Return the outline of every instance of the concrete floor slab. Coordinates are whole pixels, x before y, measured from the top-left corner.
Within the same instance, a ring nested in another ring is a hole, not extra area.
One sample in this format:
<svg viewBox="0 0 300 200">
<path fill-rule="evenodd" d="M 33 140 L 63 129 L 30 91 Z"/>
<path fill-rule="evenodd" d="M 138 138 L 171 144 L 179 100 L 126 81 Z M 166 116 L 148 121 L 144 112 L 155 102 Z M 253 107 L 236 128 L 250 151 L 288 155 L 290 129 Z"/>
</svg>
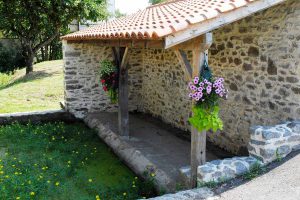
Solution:
<svg viewBox="0 0 300 200">
<path fill-rule="evenodd" d="M 97 112 L 99 113 L 90 113 L 84 120 L 87 125 L 98 130 L 98 134 L 129 167 L 139 175 L 143 175 L 145 170 L 155 171 L 156 175 L 155 178 L 159 187 L 167 190 L 168 191 L 174 191 L 177 185 L 181 183 L 179 169 L 190 164 L 190 141 L 176 136 L 180 131 L 162 122 L 147 115 L 139 114 L 131 114 L 129 122 L 130 130 L 130 139 L 118 136 L 118 117 L 117 113 Z M 215 160 L 221 158 L 209 151 L 207 151 L 207 161 Z"/>
</svg>

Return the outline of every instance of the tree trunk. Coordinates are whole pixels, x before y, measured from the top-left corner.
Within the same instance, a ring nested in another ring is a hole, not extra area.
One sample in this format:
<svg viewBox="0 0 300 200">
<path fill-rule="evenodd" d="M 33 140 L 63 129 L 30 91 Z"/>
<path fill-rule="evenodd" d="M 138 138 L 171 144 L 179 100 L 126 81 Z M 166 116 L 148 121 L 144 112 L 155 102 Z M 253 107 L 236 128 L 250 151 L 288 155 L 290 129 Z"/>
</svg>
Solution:
<svg viewBox="0 0 300 200">
<path fill-rule="evenodd" d="M 25 58 L 26 62 L 26 74 L 28 74 L 33 71 L 33 66 L 34 54 L 33 53 L 29 53 L 27 57 Z"/>
</svg>

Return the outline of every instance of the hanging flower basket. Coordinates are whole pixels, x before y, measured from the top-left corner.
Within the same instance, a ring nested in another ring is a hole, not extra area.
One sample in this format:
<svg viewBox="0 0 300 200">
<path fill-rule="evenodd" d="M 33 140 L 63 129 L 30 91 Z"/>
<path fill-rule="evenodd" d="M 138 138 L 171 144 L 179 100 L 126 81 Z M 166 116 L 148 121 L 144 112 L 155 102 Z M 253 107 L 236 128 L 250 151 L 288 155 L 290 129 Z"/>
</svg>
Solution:
<svg viewBox="0 0 300 200">
<path fill-rule="evenodd" d="M 194 106 L 192 110 L 194 115 L 189 119 L 190 124 L 198 130 L 199 132 L 211 130 L 215 132 L 223 129 L 223 123 L 219 116 L 219 111 L 218 98 L 227 98 L 227 91 L 224 86 L 224 78 L 219 78 L 213 79 L 211 76 L 208 80 L 202 77 L 194 77 L 194 79 L 189 83 L 189 87 L 190 91 L 189 96 L 194 102 Z"/>
<path fill-rule="evenodd" d="M 117 103 L 118 97 L 118 71 L 117 67 L 110 61 L 108 60 L 104 60 L 100 62 L 100 70 L 99 75 L 100 73 L 100 79 L 102 86 L 103 90 L 106 92 L 108 92 L 111 102 L 112 103 Z"/>
</svg>

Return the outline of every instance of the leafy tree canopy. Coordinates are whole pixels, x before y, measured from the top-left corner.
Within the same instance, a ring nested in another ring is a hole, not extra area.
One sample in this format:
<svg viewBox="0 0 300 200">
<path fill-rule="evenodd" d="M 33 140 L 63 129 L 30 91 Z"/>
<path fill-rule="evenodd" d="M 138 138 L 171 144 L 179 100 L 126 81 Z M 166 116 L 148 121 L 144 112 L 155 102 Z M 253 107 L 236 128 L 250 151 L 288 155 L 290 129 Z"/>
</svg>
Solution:
<svg viewBox="0 0 300 200">
<path fill-rule="evenodd" d="M 23 52 L 26 62 L 26 72 L 28 73 L 32 71 L 33 60 L 38 50 L 47 45 L 52 41 L 59 36 L 61 30 L 66 29 L 72 20 L 76 19 L 80 21 L 89 20 L 95 21 L 106 18 L 107 14 L 106 7 L 106 0 L 24 0 L 0 0 L 0 28 L 5 36 L 13 37 L 19 39 L 22 46 Z"/>
<path fill-rule="evenodd" d="M 153 5 L 156 4 L 161 3 L 167 0 L 149 0 L 149 3 Z"/>
</svg>

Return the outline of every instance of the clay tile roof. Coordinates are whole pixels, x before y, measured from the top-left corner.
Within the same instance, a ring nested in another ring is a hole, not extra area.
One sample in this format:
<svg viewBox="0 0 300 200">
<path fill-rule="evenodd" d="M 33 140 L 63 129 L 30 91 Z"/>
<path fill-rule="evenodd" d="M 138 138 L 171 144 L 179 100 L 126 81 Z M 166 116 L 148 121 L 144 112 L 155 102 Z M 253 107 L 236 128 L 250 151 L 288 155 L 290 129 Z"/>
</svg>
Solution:
<svg viewBox="0 0 300 200">
<path fill-rule="evenodd" d="M 158 39 L 178 31 L 185 29 L 194 24 L 217 17 L 222 14 L 250 4 L 257 0 L 173 0 L 175 1 L 170 1 L 149 7 L 134 14 L 117 19 L 111 20 L 89 28 L 62 37 L 62 39 L 70 40 L 79 39 L 135 39 Z"/>
</svg>

